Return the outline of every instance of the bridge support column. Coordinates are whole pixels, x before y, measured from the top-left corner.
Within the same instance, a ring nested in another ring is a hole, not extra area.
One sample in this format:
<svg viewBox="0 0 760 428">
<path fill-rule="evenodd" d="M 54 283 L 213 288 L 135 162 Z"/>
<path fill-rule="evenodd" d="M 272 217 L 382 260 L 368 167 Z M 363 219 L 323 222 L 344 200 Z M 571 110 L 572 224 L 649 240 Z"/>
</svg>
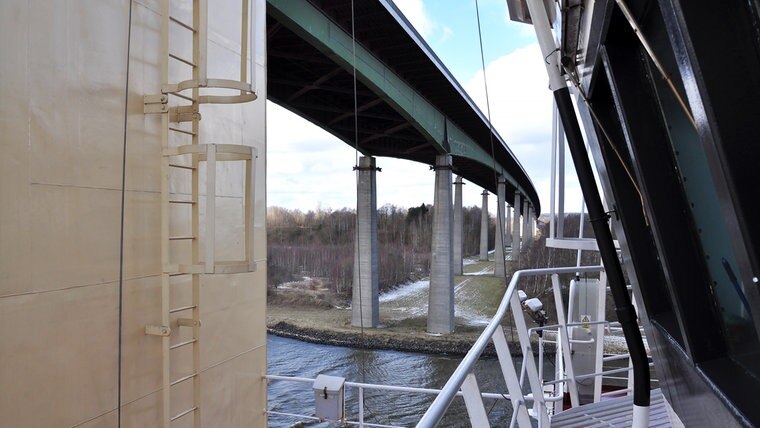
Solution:
<svg viewBox="0 0 760 428">
<path fill-rule="evenodd" d="M 488 230 L 489 226 L 488 215 L 488 191 L 484 190 L 482 194 L 481 220 L 480 239 L 480 261 L 488 261 Z"/>
<path fill-rule="evenodd" d="M 358 327 L 375 327 L 379 324 L 378 253 L 377 225 L 376 188 L 376 169 L 375 158 L 362 156 L 359 160 L 359 165 L 355 167 L 358 175 L 357 184 L 357 206 L 352 301 L 352 325 Z"/>
<path fill-rule="evenodd" d="M 435 175 L 435 190 L 433 214 L 432 253 L 427 328 L 427 332 L 448 334 L 454 332 L 454 293 L 452 241 L 452 174 L 451 169 L 452 159 L 450 155 L 440 155 L 436 157 Z"/>
<path fill-rule="evenodd" d="M 516 190 L 514 198 L 514 206 L 513 204 L 514 211 L 512 227 L 512 261 L 519 265 L 520 257 L 521 240 L 520 239 L 520 220 L 521 198 L 519 193 Z"/>
<path fill-rule="evenodd" d="M 531 206 L 533 205 L 529 206 L 528 217 L 528 226 L 529 224 L 528 231 L 529 229 L 528 240 L 529 244 L 533 242 L 535 237 L 535 214 L 533 206 Z"/>
<path fill-rule="evenodd" d="M 497 185 L 497 210 L 495 233 L 494 273 L 494 276 L 499 277 L 504 277 L 506 274 L 505 264 L 504 237 L 506 231 L 505 214 L 505 207 L 506 179 L 503 177 L 499 177 Z"/>
<path fill-rule="evenodd" d="M 454 201 L 453 224 L 453 271 L 454 275 L 463 275 L 463 217 L 462 188 L 463 184 L 461 176 L 457 176 L 454 182 Z"/>
<path fill-rule="evenodd" d="M 522 226 L 522 240 L 521 251 L 523 252 L 527 251 L 528 245 L 530 240 L 529 231 L 529 204 L 526 198 L 523 200 L 522 219 L 523 219 Z"/>
<path fill-rule="evenodd" d="M 505 232 L 505 247 L 512 247 L 512 208 L 507 204 L 505 208 L 506 213 Z"/>
</svg>

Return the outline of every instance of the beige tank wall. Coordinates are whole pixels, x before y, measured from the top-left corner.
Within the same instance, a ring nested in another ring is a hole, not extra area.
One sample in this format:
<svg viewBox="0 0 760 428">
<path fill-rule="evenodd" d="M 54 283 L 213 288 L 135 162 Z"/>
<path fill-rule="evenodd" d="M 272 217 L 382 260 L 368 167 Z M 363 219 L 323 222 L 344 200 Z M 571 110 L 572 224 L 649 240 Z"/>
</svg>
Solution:
<svg viewBox="0 0 760 428">
<path fill-rule="evenodd" d="M 161 340 L 144 334 L 145 324 L 160 324 L 160 117 L 142 114 L 142 95 L 159 92 L 160 1 L 137 0 L 133 2 L 127 128 L 123 280 L 120 284 L 122 161 L 129 1 L 123 0 L 32 1 L 4 0 L 0 6 L 0 240 L 0 426 L 28 427 L 112 427 L 118 425 L 118 374 L 121 369 L 121 426 L 149 427 L 161 424 Z M 265 427 L 266 388 L 262 376 L 266 370 L 265 297 L 265 139 L 266 59 L 264 0 L 256 0 L 256 101 L 245 105 L 202 107 L 202 142 L 243 144 L 257 146 L 255 220 L 257 273 L 205 276 L 202 283 L 201 316 L 202 418 L 204 426 L 235 427 Z M 217 250 L 221 257 L 242 252 L 242 167 L 227 165 L 220 167 L 217 204 Z M 235 70 L 239 62 L 239 36 L 232 30 L 238 21 L 239 0 L 210 1 L 209 76 Z M 189 373 L 190 349 L 172 356 L 173 378 Z M 172 405 L 177 412 L 192 405 L 191 393 L 181 388 L 174 388 Z M 175 303 L 189 299 L 189 284 L 177 283 L 172 290 Z M 123 292 L 121 358 L 119 362 L 120 288 Z M 182 194 L 188 186 L 174 179 L 171 189 Z M 183 216 L 174 212 L 173 224 Z"/>
</svg>

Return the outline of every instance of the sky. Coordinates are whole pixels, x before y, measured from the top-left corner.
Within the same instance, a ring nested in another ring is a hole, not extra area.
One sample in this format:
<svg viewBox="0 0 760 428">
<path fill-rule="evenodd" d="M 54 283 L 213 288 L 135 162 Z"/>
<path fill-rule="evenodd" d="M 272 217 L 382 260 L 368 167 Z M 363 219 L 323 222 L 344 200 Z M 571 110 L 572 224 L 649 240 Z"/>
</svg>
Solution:
<svg viewBox="0 0 760 428">
<path fill-rule="evenodd" d="M 549 211 L 551 137 L 551 94 L 548 88 L 548 79 L 532 26 L 509 21 L 505 0 L 478 0 L 482 32 L 486 79 L 488 87 L 491 122 L 521 163 L 536 187 L 544 213 Z M 268 101 L 267 122 L 268 135 L 267 152 L 268 205 L 302 210 L 354 208 L 356 203 L 355 150 L 320 128 Z M 488 115 L 478 35 L 478 25 L 475 0 L 393 0 L 484 113 Z M 407 208 L 433 202 L 434 172 L 425 164 L 378 156 L 376 165 L 383 170 L 377 174 L 377 207 L 388 204 Z M 567 180 L 566 212 L 579 211 L 581 203 L 580 191 L 576 180 Z M 463 202 L 465 206 L 480 205 L 482 189 L 473 183 L 463 186 Z M 489 198 L 489 211 L 495 212 L 496 198 L 493 194 Z M 568 153 L 567 167 L 572 171 Z"/>
</svg>

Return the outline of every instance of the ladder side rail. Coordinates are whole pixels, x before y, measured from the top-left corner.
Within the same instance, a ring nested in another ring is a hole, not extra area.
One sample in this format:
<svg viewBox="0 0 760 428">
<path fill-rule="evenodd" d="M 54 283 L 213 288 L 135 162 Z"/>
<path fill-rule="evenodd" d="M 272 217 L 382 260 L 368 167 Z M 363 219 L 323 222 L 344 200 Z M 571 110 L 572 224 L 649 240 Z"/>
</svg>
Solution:
<svg viewBox="0 0 760 428">
<path fill-rule="evenodd" d="M 206 236 L 204 249 L 205 255 L 204 260 L 205 268 L 205 272 L 210 274 L 215 272 L 215 247 L 216 193 L 216 145 L 210 144 L 206 146 L 207 150 L 206 157 L 206 199 L 205 218 Z"/>
<path fill-rule="evenodd" d="M 244 210 L 245 222 L 245 258 L 248 264 L 248 270 L 251 272 L 255 270 L 256 266 L 254 258 L 255 243 L 254 239 L 255 231 L 254 227 L 255 211 L 254 213 L 255 199 L 255 162 L 257 155 L 257 151 L 253 148 L 250 159 L 246 160 L 246 174 Z"/>
<path fill-rule="evenodd" d="M 248 50 L 248 45 L 249 41 L 248 30 L 250 15 L 249 4 L 249 0 L 242 0 L 241 23 L 241 49 L 240 72 L 240 82 L 247 82 Z M 244 95 L 246 91 L 240 90 L 240 95 Z"/>
<path fill-rule="evenodd" d="M 208 4 L 207 0 L 193 0 L 194 16 L 194 26 L 197 30 L 194 34 L 194 60 L 197 65 L 193 77 L 196 82 L 198 82 L 198 86 L 205 87 L 207 84 L 207 69 L 208 29 Z M 194 89 L 194 99 L 198 99 Z"/>
<path fill-rule="evenodd" d="M 169 218 L 170 214 L 169 191 L 169 157 L 161 156 L 161 250 L 162 258 L 161 293 L 161 320 L 162 326 L 170 326 L 170 276 L 167 270 L 170 263 L 170 243 L 169 239 L 170 231 Z M 161 338 L 162 342 L 162 422 L 164 428 L 170 428 L 171 418 L 170 395 L 171 391 L 170 348 L 170 336 L 167 334 Z M 161 80 L 162 84 L 168 83 L 169 77 L 169 0 L 165 0 L 162 4 L 162 17 L 160 41 L 161 69 Z M 161 115 L 161 140 L 162 150 L 169 147 L 169 115 L 166 113 Z"/>
<path fill-rule="evenodd" d="M 194 428 L 201 427 L 201 419 L 200 394 L 201 388 L 200 369 L 200 315 L 201 311 L 200 300 L 201 274 L 193 272 L 191 285 L 192 303 L 192 316 L 194 323 L 192 330 L 192 337 L 195 341 L 192 345 L 193 372 L 197 374 L 193 379 Z M 193 80 L 200 83 L 205 84 L 206 73 L 207 5 L 206 0 L 193 0 L 193 25 L 196 30 L 193 34 L 193 61 L 196 65 L 193 69 Z M 192 242 L 191 265 L 198 265 L 200 260 L 200 154 L 191 154 L 193 169 L 191 175 L 191 198 L 197 202 L 191 206 L 191 224 L 192 234 L 195 238 Z M 192 119 L 192 146 L 201 145 L 200 114 L 193 114 Z M 200 113 L 200 88 L 194 87 L 191 92 L 193 111 Z"/>
</svg>

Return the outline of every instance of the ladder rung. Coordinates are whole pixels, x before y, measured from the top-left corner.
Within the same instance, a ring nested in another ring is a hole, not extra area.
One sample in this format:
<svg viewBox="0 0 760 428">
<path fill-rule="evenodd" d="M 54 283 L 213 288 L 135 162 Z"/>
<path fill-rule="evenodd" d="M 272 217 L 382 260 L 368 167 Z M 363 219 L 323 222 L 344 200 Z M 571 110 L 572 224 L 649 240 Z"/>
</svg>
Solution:
<svg viewBox="0 0 760 428">
<path fill-rule="evenodd" d="M 191 166 L 184 165 L 178 164 L 169 164 L 170 167 L 184 169 L 190 170 L 194 170 L 195 168 Z"/>
<path fill-rule="evenodd" d="M 194 204 L 197 203 L 193 200 L 172 199 L 171 199 L 170 198 L 169 203 L 180 204 Z"/>
<path fill-rule="evenodd" d="M 196 307 L 196 305 L 188 305 L 190 306 L 186 306 L 170 309 L 169 313 L 175 313 L 193 309 L 197 308 Z"/>
<path fill-rule="evenodd" d="M 194 373 L 189 375 L 188 375 L 178 379 L 170 383 L 170 386 L 173 386 L 180 383 L 193 378 L 198 375 L 196 374 L 198 373 Z"/>
<path fill-rule="evenodd" d="M 190 240 L 195 239 L 195 237 L 191 235 L 183 235 L 181 236 L 169 236 L 169 240 Z"/>
<path fill-rule="evenodd" d="M 172 272 L 167 274 L 171 277 L 186 275 L 190 275 L 190 273 L 184 272 Z"/>
<path fill-rule="evenodd" d="M 195 101 L 192 97 L 185 95 L 184 95 L 178 92 L 167 92 L 170 94 L 177 97 L 184 99 L 188 101 L 194 102 Z"/>
<path fill-rule="evenodd" d="M 170 346 L 170 350 L 176 349 L 187 345 L 195 343 L 198 340 L 196 339 L 192 339 L 182 342 L 180 342 L 176 344 Z"/>
<path fill-rule="evenodd" d="M 190 66 L 194 67 L 197 65 L 191 61 L 188 60 L 173 54 L 169 53 L 169 57 L 178 61 L 186 64 Z"/>
<path fill-rule="evenodd" d="M 171 21 L 184 28 L 193 32 L 196 32 L 196 29 L 189 25 L 183 22 L 178 19 L 171 16 L 169 17 L 170 21 Z"/>
<path fill-rule="evenodd" d="M 189 265 L 179 264 L 176 265 L 170 265 L 164 266 L 164 272 L 169 274 L 170 276 L 174 275 L 187 274 L 201 274 L 206 273 L 206 264 L 191 264 Z"/>
<path fill-rule="evenodd" d="M 197 406 L 195 406 L 176 415 L 171 418 L 171 421 L 175 421 L 175 420 L 180 418 L 190 413 L 194 412 L 197 408 Z"/>
<path fill-rule="evenodd" d="M 178 128 L 173 127 L 169 127 L 169 130 L 176 132 L 182 133 L 188 135 L 194 136 L 197 134 L 194 132 Z"/>
</svg>

